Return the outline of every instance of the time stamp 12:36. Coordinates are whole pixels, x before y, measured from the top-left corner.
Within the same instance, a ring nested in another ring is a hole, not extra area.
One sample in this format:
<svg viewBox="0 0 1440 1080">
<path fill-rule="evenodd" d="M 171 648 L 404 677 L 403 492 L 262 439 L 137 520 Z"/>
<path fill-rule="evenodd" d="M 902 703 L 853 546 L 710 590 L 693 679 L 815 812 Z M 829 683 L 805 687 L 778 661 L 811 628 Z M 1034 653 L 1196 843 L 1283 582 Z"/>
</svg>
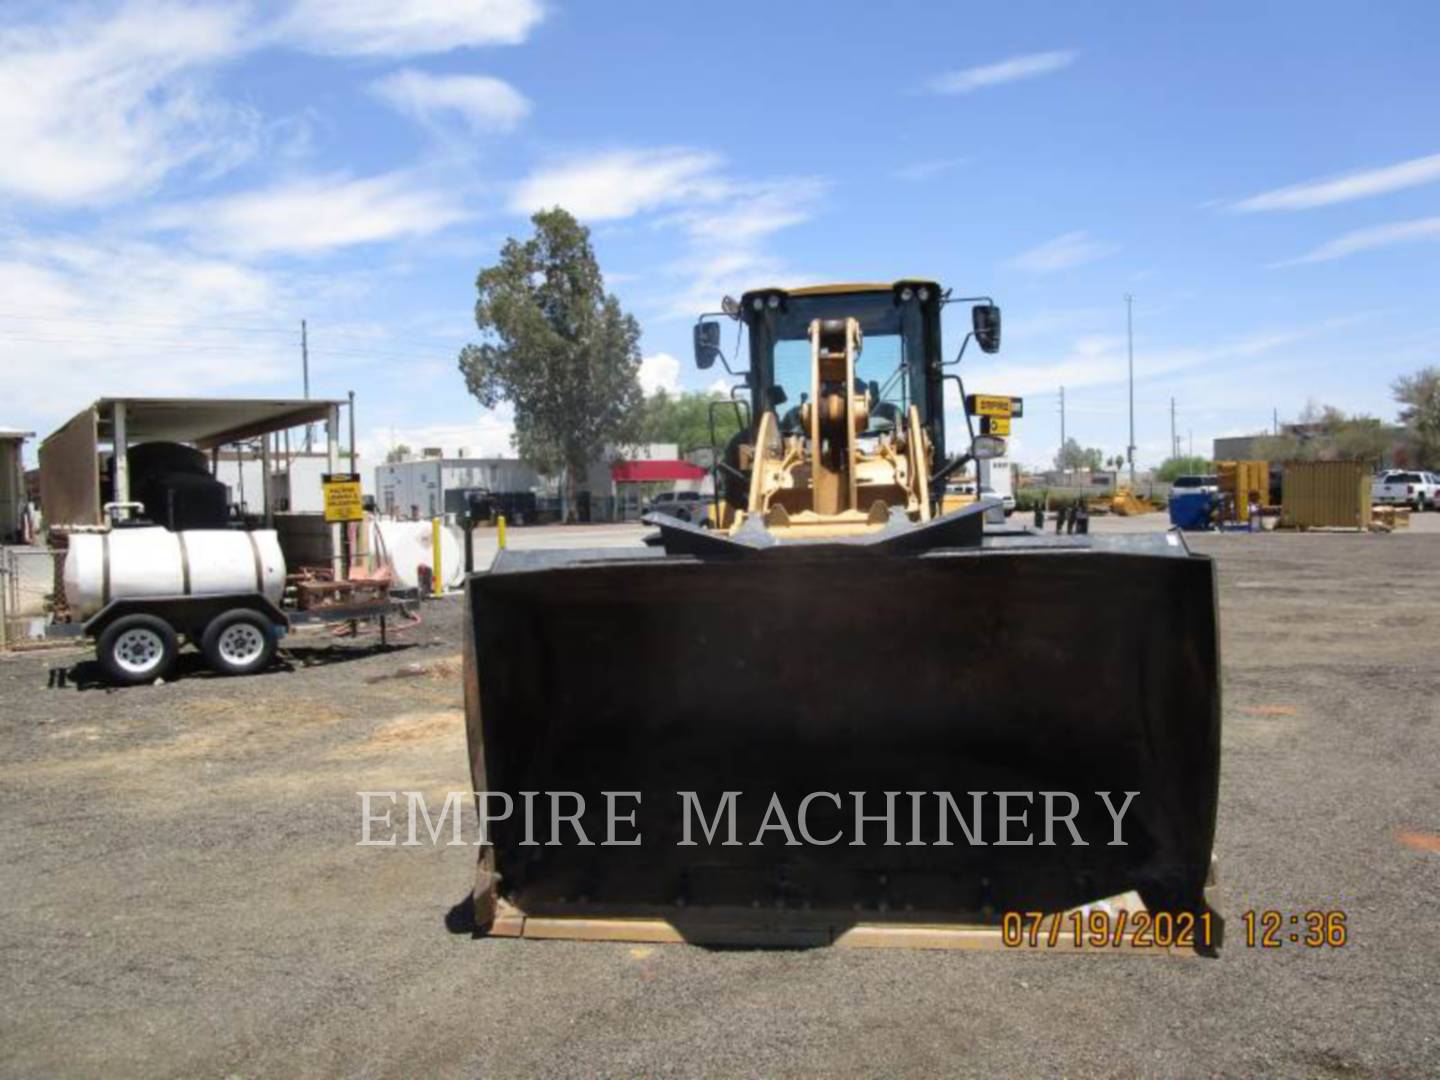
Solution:
<svg viewBox="0 0 1440 1080">
<path fill-rule="evenodd" d="M 1276 948 L 1289 944 L 1313 948 L 1336 948 L 1345 946 L 1349 938 L 1345 912 L 1312 910 L 1297 914 L 1288 914 L 1272 909 L 1262 911 L 1248 910 L 1241 915 L 1247 947 Z"/>
<path fill-rule="evenodd" d="M 1210 913 L 1195 914 L 1097 909 L 1049 915 L 1042 912 L 1007 912 L 1001 924 L 1003 945 L 1013 948 L 1026 947 L 1118 948 L 1124 946 L 1146 948 L 1195 947 L 1206 949 L 1219 944 L 1218 924 Z M 1291 914 L 1274 909 L 1244 911 L 1240 916 L 1245 946 L 1272 950 L 1288 944 L 1305 948 L 1340 948 L 1348 943 L 1346 913 L 1338 910 L 1312 910 Z"/>
</svg>

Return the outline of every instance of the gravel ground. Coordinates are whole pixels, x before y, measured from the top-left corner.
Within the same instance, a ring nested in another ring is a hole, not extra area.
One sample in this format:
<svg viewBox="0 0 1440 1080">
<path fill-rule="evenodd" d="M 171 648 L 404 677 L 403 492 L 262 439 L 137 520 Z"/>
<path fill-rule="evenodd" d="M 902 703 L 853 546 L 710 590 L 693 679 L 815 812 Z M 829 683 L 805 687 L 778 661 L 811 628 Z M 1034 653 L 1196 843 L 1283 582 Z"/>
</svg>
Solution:
<svg viewBox="0 0 1440 1080">
<path fill-rule="evenodd" d="M 496 941 L 447 930 L 447 912 L 469 892 L 472 848 L 357 848 L 359 790 L 468 788 L 458 669 L 459 602 L 427 603 L 423 622 L 382 651 L 373 640 L 293 642 L 289 666 L 252 679 L 218 680 L 191 664 L 170 684 L 114 692 L 98 687 L 86 653 L 52 652 L 0 657 L 0 965 L 0 1071 L 7 1075 L 293 1075 L 957 1074 L 1419 1076 L 1440 1072 L 1440 783 L 1440 657 L 1440 514 L 1396 535 L 1198 536 L 1192 546 L 1219 558 L 1226 717 L 1219 846 L 1230 937 L 1220 959 L 889 951 L 709 951 L 697 947 Z M 1248 908 L 1345 910 L 1351 939 L 1341 950 L 1246 949 L 1237 915 Z M 1096 528 L 1157 527 L 1159 516 Z M 529 530 L 544 545 L 565 532 Z"/>
</svg>

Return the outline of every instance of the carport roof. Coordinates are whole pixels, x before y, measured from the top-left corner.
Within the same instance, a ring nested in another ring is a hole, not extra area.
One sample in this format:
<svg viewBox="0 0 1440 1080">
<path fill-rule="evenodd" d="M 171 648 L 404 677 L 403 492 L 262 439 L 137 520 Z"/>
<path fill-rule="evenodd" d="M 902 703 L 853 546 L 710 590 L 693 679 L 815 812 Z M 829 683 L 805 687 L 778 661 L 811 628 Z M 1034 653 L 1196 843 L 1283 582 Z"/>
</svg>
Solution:
<svg viewBox="0 0 1440 1080">
<path fill-rule="evenodd" d="M 113 439 L 112 406 L 118 402 L 125 406 L 126 436 L 130 443 L 157 440 L 190 443 L 204 449 L 234 441 L 325 421 L 331 409 L 349 403 L 341 400 L 319 399 L 144 398 L 101 398 L 94 403 L 98 439 L 105 442 Z"/>
</svg>

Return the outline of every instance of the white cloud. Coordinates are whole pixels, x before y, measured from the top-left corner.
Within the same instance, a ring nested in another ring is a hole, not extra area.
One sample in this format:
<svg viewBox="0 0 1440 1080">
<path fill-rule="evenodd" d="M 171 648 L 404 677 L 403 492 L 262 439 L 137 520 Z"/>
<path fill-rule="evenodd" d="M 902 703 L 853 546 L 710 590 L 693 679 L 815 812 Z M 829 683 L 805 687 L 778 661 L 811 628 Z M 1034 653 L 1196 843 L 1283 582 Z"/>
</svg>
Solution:
<svg viewBox="0 0 1440 1080">
<path fill-rule="evenodd" d="M 179 167 L 193 162 L 218 171 L 244 157 L 255 146 L 258 123 L 253 113 L 209 100 L 197 79 L 196 70 L 235 55 L 247 48 L 241 10 L 160 2 L 134 3 L 100 17 L 91 9 L 77 9 L 48 24 L 14 24 L 0 33 L 0 189 L 37 202 L 64 204 L 96 203 L 142 192 Z"/>
<path fill-rule="evenodd" d="M 642 388 L 647 395 L 662 390 L 671 395 L 677 394 L 681 390 L 679 381 L 680 363 L 675 357 L 665 353 L 658 353 L 642 358 L 638 376 Z"/>
<path fill-rule="evenodd" d="M 1275 268 L 1334 260 L 1357 253 L 1411 243 L 1440 241 L 1440 216 L 1436 216 L 1353 230 L 1331 240 L 1302 256 L 1272 264 Z"/>
<path fill-rule="evenodd" d="M 298 0 L 289 14 L 275 29 L 281 40 L 292 40 L 311 51 L 336 54 L 395 55 L 439 53 L 462 47 L 520 44 L 543 18 L 545 12 L 539 0 Z"/>
<path fill-rule="evenodd" d="M 1241 212 L 1308 209 L 1387 193 L 1440 180 L 1440 153 L 1374 169 L 1349 173 L 1272 190 L 1235 202 L 1230 209 Z"/>
<path fill-rule="evenodd" d="M 920 161 L 893 170 L 891 176 L 902 181 L 914 183 L 926 181 L 949 172 L 963 164 L 967 159 L 961 157 Z"/>
<path fill-rule="evenodd" d="M 511 440 L 514 431 L 513 414 L 507 405 L 493 410 L 480 410 L 475 420 L 447 421 L 425 424 L 398 425 L 391 427 L 372 427 L 357 440 L 362 458 L 376 464 L 382 463 L 392 448 L 404 444 L 417 454 L 422 448 L 439 447 L 448 456 L 458 455 L 463 449 L 467 456 L 513 458 L 517 456 Z"/>
<path fill-rule="evenodd" d="M 511 131 L 529 115 L 531 103 L 514 88 L 502 80 L 486 76 L 469 75 L 437 76 L 413 69 L 406 69 L 394 73 L 375 83 L 372 88 L 379 97 L 398 110 L 422 122 L 432 122 L 439 114 L 456 113 L 471 130 L 478 133 Z"/>
<path fill-rule="evenodd" d="M 1094 240 L 1086 231 L 1080 230 L 1063 234 L 1008 260 L 1007 265 L 1022 270 L 1034 273 L 1048 273 L 1066 269 L 1103 258 L 1118 250 L 1115 246 Z"/>
<path fill-rule="evenodd" d="M 936 94 L 966 94 L 985 87 L 1038 77 L 1056 72 L 1070 66 L 1079 55 L 1076 50 L 1057 50 L 1016 56 L 996 63 L 945 73 L 928 80 L 927 89 Z"/>
<path fill-rule="evenodd" d="M 200 246 L 250 257 L 279 253 L 309 255 L 353 245 L 428 235 L 468 217 L 455 194 L 424 184 L 413 173 L 398 172 L 365 178 L 343 176 L 307 177 L 230 196 L 170 207 L 153 215 L 149 224 L 160 230 L 185 230 Z"/>
<path fill-rule="evenodd" d="M 526 214 L 560 205 L 585 222 L 596 222 L 628 218 L 639 213 L 719 192 L 715 171 L 721 162 L 717 155 L 687 149 L 662 149 L 654 150 L 620 150 L 567 160 L 537 171 L 517 185 L 509 202 L 513 212 Z"/>
<path fill-rule="evenodd" d="M 194 396 L 209 393 L 269 394 L 299 389 L 293 335 L 247 329 L 258 324 L 278 327 L 286 321 L 279 313 L 289 292 L 271 276 L 221 258 L 200 257 L 157 245 L 130 241 L 113 243 L 64 236 L 39 238 L 20 234 L 0 244 L 0 294 L 5 317 L 0 320 L 0 383 L 6 387 L 6 419 L 45 433 L 97 397 L 109 394 Z"/>
<path fill-rule="evenodd" d="M 716 154 L 687 147 L 650 150 L 623 149 L 572 159 L 541 169 L 514 187 L 510 208 L 518 214 L 560 204 L 583 221 L 609 221 L 654 214 L 653 225 L 681 229 L 686 238 L 684 254 L 652 275 L 674 283 L 656 304 L 663 316 L 692 317 L 699 310 L 714 310 L 724 292 L 736 292 L 761 283 L 785 285 L 797 277 L 786 261 L 766 249 L 765 243 L 775 232 L 808 221 L 829 184 L 817 177 L 788 177 L 759 180 L 739 180 L 724 172 L 724 161 Z"/>
<path fill-rule="evenodd" d="M 1111 411 L 1117 415 L 1125 413 L 1123 393 L 1128 374 L 1126 339 L 1122 334 L 1080 334 L 1060 349 L 1044 349 L 1045 355 L 1059 357 L 1034 364 L 1013 356 L 1004 363 L 1003 380 L 1007 392 L 1022 395 L 1053 394 L 1062 384 L 1069 392 L 1084 387 L 1115 386 L 1121 391 L 1107 408 L 1097 408 L 1094 395 L 1067 396 L 1067 405 L 1078 411 Z M 1226 363 L 1244 362 L 1245 377 L 1253 379 L 1256 369 L 1254 359 L 1319 338 L 1330 338 L 1360 317 L 1345 316 L 1279 329 L 1262 330 L 1199 345 L 1157 347 L 1143 341 L 1137 343 L 1135 371 L 1137 385 L 1185 371 L 1215 373 Z M 1225 390 L 1233 396 L 1233 378 Z"/>
</svg>

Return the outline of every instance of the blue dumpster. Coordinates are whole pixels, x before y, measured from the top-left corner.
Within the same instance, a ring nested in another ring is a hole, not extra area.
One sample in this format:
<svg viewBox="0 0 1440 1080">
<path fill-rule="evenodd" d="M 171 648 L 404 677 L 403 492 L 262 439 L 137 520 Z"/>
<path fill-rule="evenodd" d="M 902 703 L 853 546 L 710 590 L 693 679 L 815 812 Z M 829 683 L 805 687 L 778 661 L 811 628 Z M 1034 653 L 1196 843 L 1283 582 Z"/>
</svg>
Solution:
<svg viewBox="0 0 1440 1080">
<path fill-rule="evenodd" d="M 1213 493 L 1206 491 L 1194 491 L 1190 492 L 1172 492 L 1168 503 L 1170 523 L 1182 529 L 1191 531 L 1204 530 L 1211 528 L 1211 518 L 1214 501 Z"/>
</svg>

